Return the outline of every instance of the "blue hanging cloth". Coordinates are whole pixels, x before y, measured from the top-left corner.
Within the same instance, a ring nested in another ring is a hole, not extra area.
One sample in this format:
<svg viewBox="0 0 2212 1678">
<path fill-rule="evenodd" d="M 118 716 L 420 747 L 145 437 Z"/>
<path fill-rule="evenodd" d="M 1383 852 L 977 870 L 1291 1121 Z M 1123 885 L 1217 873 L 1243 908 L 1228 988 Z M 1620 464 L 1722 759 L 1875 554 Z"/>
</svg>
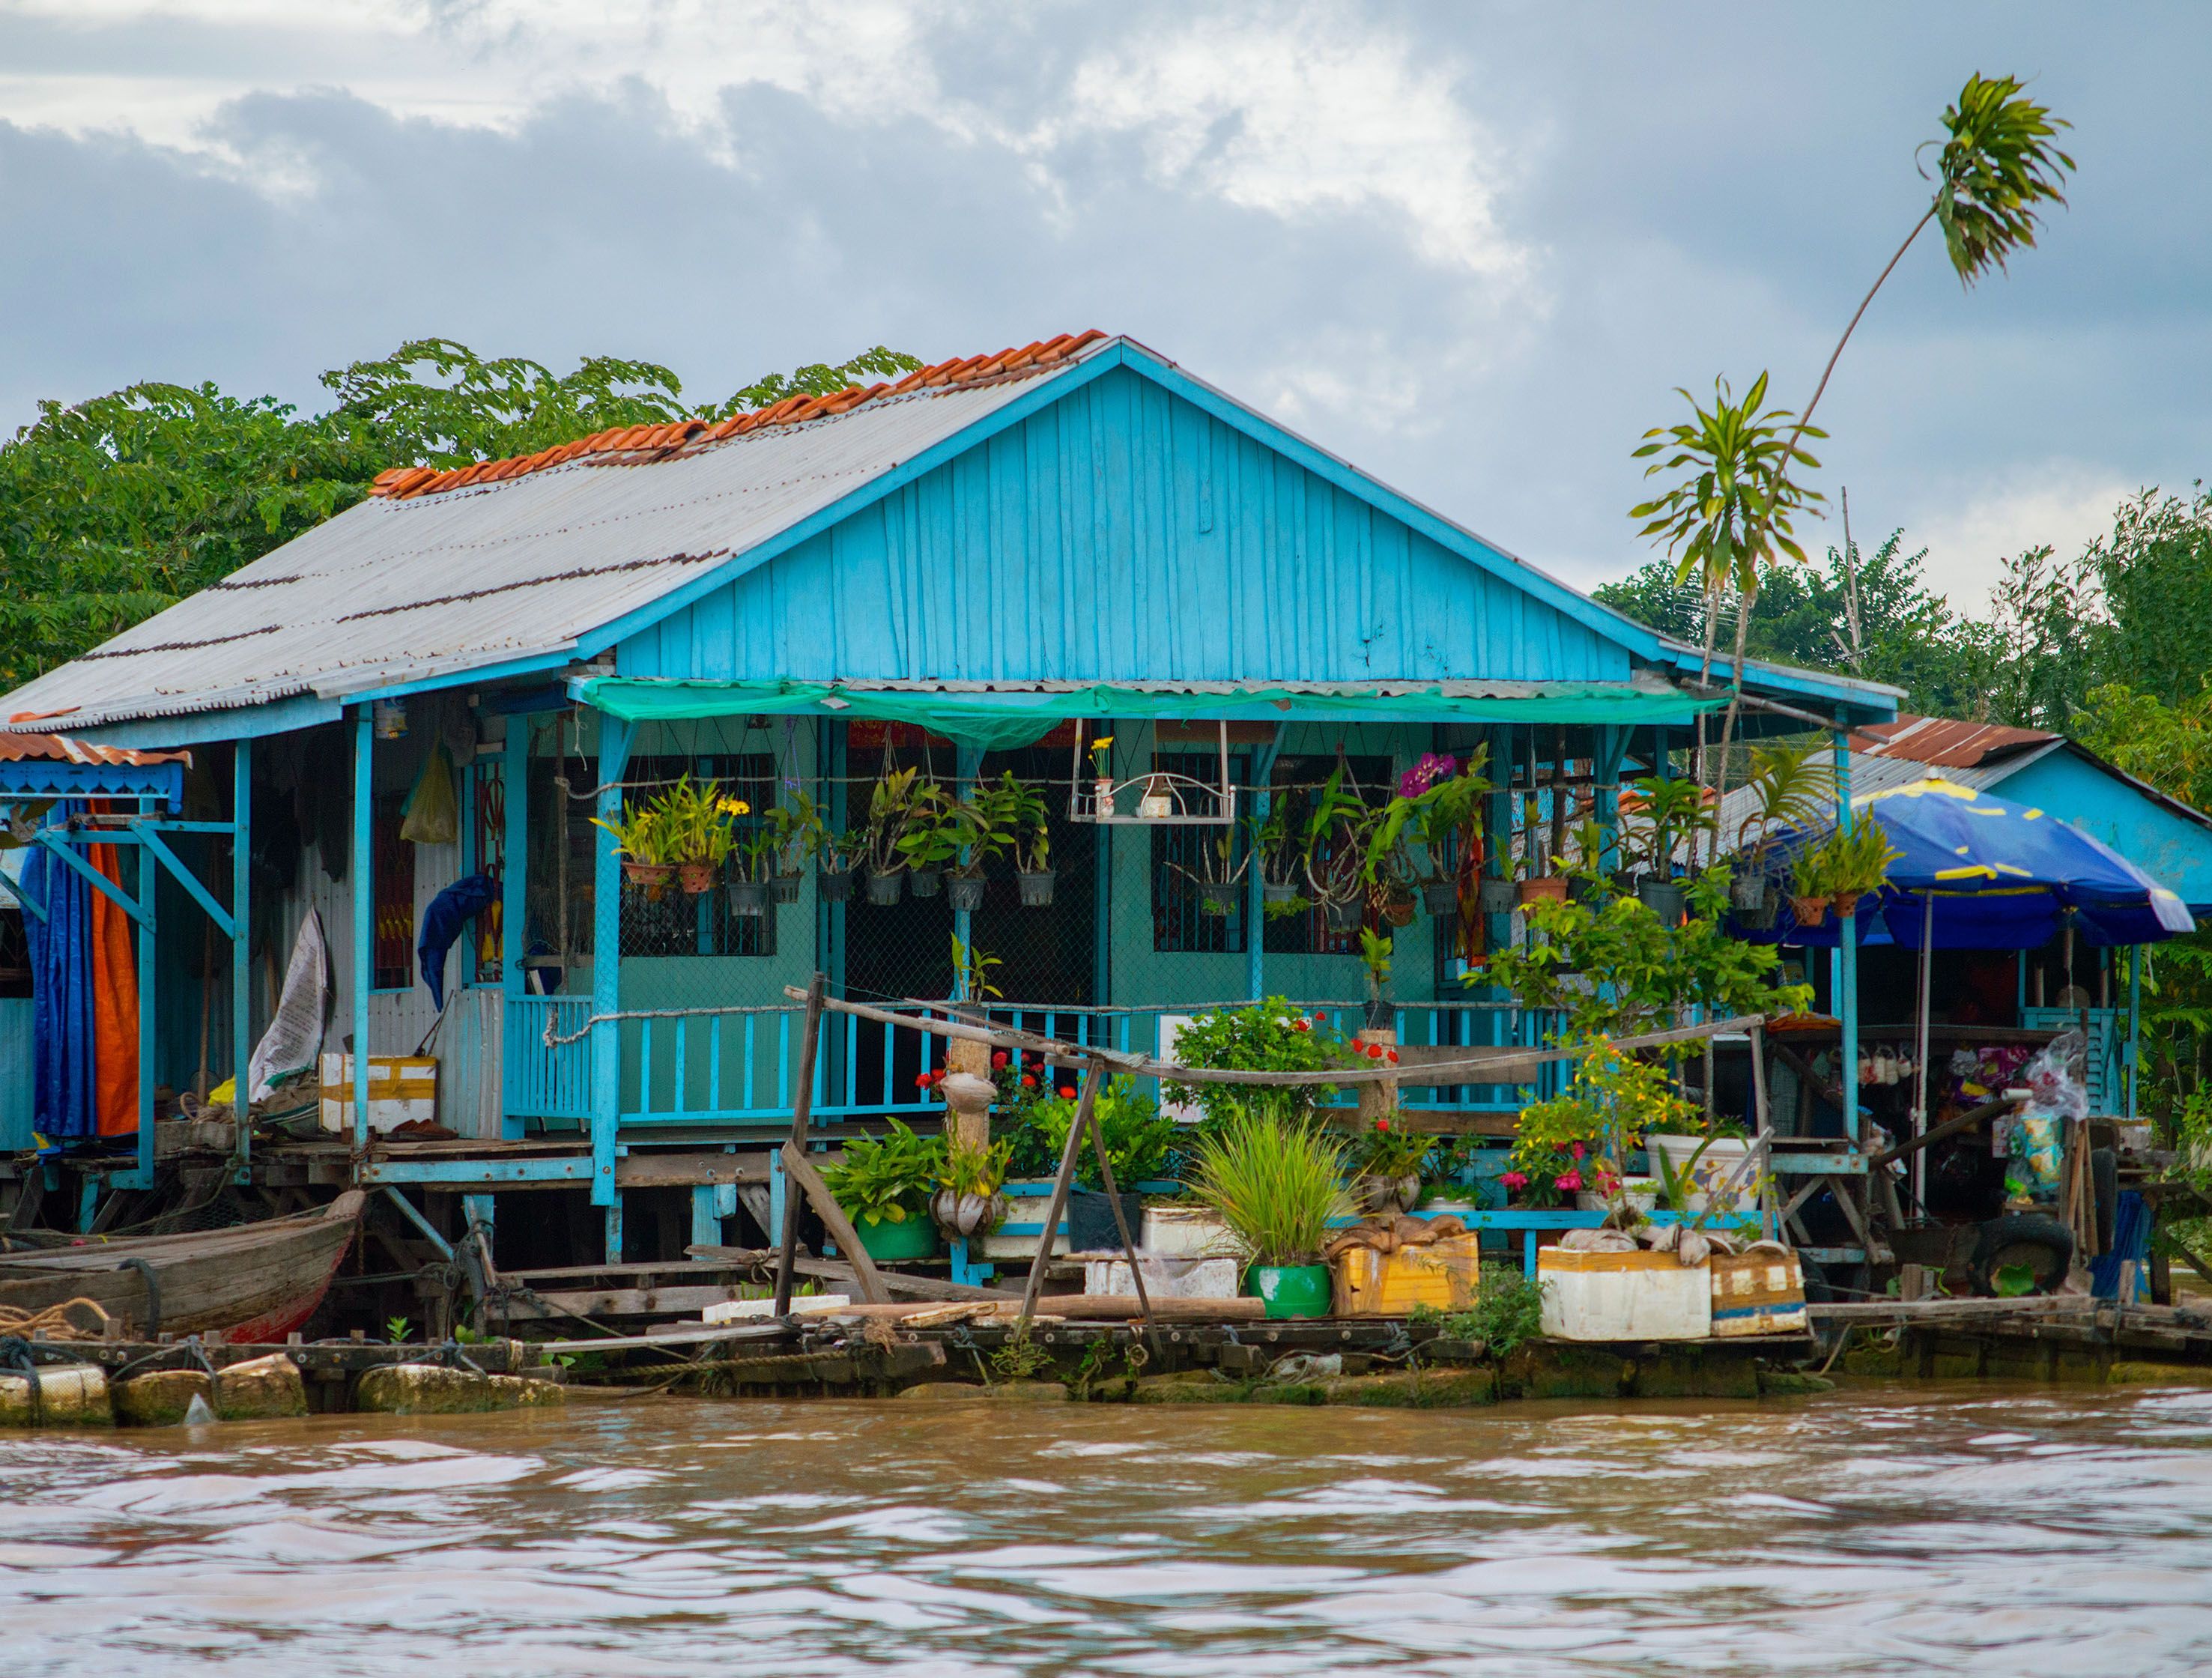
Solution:
<svg viewBox="0 0 2212 1678">
<path fill-rule="evenodd" d="M 51 1141 L 91 1137 L 98 1133 L 94 1071 L 95 1028 L 89 886 L 82 877 L 40 845 L 24 861 L 21 881 L 30 897 L 46 909 L 44 920 L 29 911 L 23 915 L 32 974 L 33 1031 L 33 1130 Z"/>
<path fill-rule="evenodd" d="M 495 877 L 483 873 L 466 876 L 440 891 L 425 909 L 420 929 L 417 949 L 419 972 L 440 1012 L 445 1005 L 445 967 L 447 952 L 466 924 L 499 898 L 501 887 Z"/>
</svg>

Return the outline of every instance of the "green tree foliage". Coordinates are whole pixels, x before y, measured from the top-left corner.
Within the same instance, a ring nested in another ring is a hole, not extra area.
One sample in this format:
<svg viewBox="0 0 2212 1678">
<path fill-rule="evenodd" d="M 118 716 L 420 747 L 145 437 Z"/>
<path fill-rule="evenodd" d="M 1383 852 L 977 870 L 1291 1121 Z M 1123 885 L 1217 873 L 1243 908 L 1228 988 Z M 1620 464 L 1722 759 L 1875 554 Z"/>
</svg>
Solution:
<svg viewBox="0 0 2212 1678">
<path fill-rule="evenodd" d="M 565 374 L 525 358 L 483 358 L 451 340 L 422 339 L 322 376 L 337 400 L 329 412 L 307 416 L 272 398 L 234 399 L 210 385 L 138 384 L 70 406 L 52 400 L 0 450 L 0 689 L 16 686 L 206 587 L 362 498 L 378 471 L 401 464 L 446 466 L 529 453 L 611 426 L 726 416 L 802 392 L 823 393 L 915 368 L 916 358 L 877 346 L 842 364 L 815 363 L 761 379 L 719 402 L 690 407 L 673 371 L 650 362 L 590 356 Z"/>
<path fill-rule="evenodd" d="M 1871 553 L 1853 544 L 1855 578 L 1847 572 L 1843 550 L 1831 546 L 1820 562 L 1772 571 L 1750 601 L 1745 641 L 1747 656 L 1808 668 L 1827 669 L 1905 688 L 1907 709 L 1935 714 L 1976 715 L 1986 709 L 1999 660 L 1995 625 L 1959 615 L 1925 581 L 1926 550 L 1907 551 L 1901 531 L 1893 532 Z M 1621 581 L 1595 589 L 1595 598 L 1679 640 L 1698 643 L 1706 633 L 1707 596 L 1695 586 L 1677 582 L 1673 564 L 1658 559 Z M 1741 603 L 1740 596 L 1718 602 L 1723 625 L 1730 628 Z M 1855 583 L 1857 605 L 1856 636 L 1851 606 Z"/>
</svg>

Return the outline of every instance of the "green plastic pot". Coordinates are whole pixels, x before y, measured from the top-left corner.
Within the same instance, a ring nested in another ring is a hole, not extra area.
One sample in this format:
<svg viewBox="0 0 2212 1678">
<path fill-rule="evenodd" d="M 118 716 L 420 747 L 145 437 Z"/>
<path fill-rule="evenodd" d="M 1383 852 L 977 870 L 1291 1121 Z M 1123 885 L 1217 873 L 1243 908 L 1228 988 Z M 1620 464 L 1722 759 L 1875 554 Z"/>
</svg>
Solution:
<svg viewBox="0 0 2212 1678">
<path fill-rule="evenodd" d="M 871 1258 L 879 1262 L 902 1262 L 933 1257 L 939 1249 L 939 1233 L 927 1213 L 911 1212 L 902 1222 L 890 1222 L 864 1216 L 853 1219 L 856 1234 Z"/>
<path fill-rule="evenodd" d="M 1248 1292 L 1265 1301 L 1265 1316 L 1271 1319 L 1326 1317 L 1332 1308 L 1332 1275 L 1327 1264 L 1289 1266 L 1253 1265 L 1245 1280 Z"/>
</svg>

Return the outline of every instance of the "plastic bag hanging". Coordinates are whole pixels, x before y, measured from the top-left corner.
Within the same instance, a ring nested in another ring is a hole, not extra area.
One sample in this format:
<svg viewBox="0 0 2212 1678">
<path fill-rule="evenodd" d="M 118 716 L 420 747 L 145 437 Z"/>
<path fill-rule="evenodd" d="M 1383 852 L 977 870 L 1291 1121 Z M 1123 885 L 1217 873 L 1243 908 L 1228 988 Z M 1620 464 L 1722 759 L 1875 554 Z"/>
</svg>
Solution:
<svg viewBox="0 0 2212 1678">
<path fill-rule="evenodd" d="M 428 754 L 404 806 L 400 836 L 404 840 L 421 845 L 446 845 L 459 842 L 459 813 L 450 758 L 443 744 L 439 744 Z"/>
</svg>

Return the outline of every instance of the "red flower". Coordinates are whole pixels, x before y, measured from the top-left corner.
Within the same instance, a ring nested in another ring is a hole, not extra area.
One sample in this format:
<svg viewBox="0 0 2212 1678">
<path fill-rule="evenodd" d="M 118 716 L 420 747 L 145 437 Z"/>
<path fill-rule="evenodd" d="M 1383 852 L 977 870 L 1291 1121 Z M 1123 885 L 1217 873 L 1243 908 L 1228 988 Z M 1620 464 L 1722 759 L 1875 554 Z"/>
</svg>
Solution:
<svg viewBox="0 0 2212 1678">
<path fill-rule="evenodd" d="M 1563 1192 L 1572 1192 L 1580 1190 L 1583 1187 L 1583 1180 L 1579 1170 L 1571 1169 L 1559 1175 L 1554 1180 L 1554 1186 Z"/>
<path fill-rule="evenodd" d="M 1574 1158 L 1578 1161 L 1582 1160 L 1585 1156 L 1585 1149 L 1583 1145 L 1578 1141 L 1571 1145 L 1571 1152 Z"/>
<path fill-rule="evenodd" d="M 1021 1078 L 1020 1082 L 1024 1088 L 1036 1088 L 1038 1081 L 1034 1075 L 1024 1073 Z"/>
<path fill-rule="evenodd" d="M 1527 1188 L 1529 1180 L 1526 1174 L 1517 1171 L 1509 1171 L 1499 1175 L 1498 1180 L 1503 1187 L 1510 1190 L 1517 1191 Z"/>
<path fill-rule="evenodd" d="M 1374 1128 L 1379 1132 L 1388 1132 L 1390 1128 L 1389 1122 L 1385 1118 L 1378 1118 L 1374 1124 Z"/>
<path fill-rule="evenodd" d="M 1311 1027 L 1310 1022 L 1301 1017 L 1293 1023 L 1293 1029 L 1297 1031 L 1302 1032 L 1310 1031 Z"/>
<path fill-rule="evenodd" d="M 1400 1057 L 1396 1050 L 1391 1049 L 1386 1052 L 1385 1059 L 1391 1064 L 1397 1064 Z"/>
<path fill-rule="evenodd" d="M 1072 1085 L 1061 1085 L 1057 1092 L 1060 1097 L 1066 1099 L 1073 1099 L 1077 1094 L 1077 1089 Z"/>
<path fill-rule="evenodd" d="M 938 1069 L 929 1075 L 932 1085 L 940 1084 L 945 1079 L 947 1073 L 945 1069 Z"/>
<path fill-rule="evenodd" d="M 932 1086 L 932 1078 L 929 1073 L 924 1072 L 917 1075 L 915 1084 L 917 1088 L 926 1090 Z"/>
<path fill-rule="evenodd" d="M 992 1064 L 994 1069 L 1002 1069 L 1009 1066 L 1011 1058 L 1007 1051 L 1001 1050 L 994 1053 L 992 1059 Z"/>
<path fill-rule="evenodd" d="M 1384 1051 L 1381 1044 L 1369 1044 L 1367 1048 L 1367 1053 L 1370 1058 L 1379 1061 L 1382 1059 Z"/>
</svg>

